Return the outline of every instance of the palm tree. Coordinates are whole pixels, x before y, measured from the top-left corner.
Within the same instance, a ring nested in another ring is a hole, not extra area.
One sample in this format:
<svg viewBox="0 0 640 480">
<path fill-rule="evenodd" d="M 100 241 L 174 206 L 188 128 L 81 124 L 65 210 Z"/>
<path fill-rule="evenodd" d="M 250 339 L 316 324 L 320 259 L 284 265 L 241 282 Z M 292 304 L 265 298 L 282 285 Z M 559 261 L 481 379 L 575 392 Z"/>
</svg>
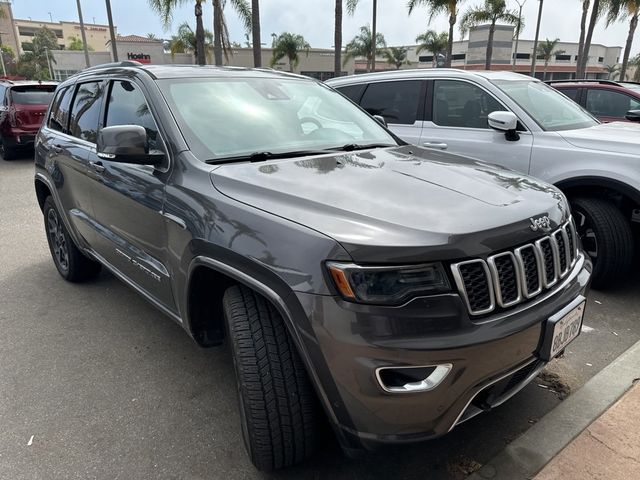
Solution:
<svg viewBox="0 0 640 480">
<path fill-rule="evenodd" d="M 559 37 L 553 40 L 549 40 L 548 38 L 544 41 L 539 43 L 537 47 L 537 55 L 542 56 L 544 60 L 543 81 L 546 77 L 548 65 L 551 58 L 557 55 L 562 55 L 566 50 L 556 49 L 557 45 L 560 40 Z"/>
<path fill-rule="evenodd" d="M 364 57 L 367 61 L 367 71 L 371 71 L 373 53 L 371 28 L 368 25 L 360 27 L 360 33 L 357 35 L 346 45 L 344 62 L 348 61 L 350 58 L 359 57 Z M 379 49 L 386 49 L 386 42 L 383 35 L 380 33 L 376 33 L 376 47 Z"/>
<path fill-rule="evenodd" d="M 335 10 L 334 41 L 334 76 L 339 77 L 342 71 L 342 63 L 341 59 L 342 49 L 342 29 L 343 7 L 343 0 L 335 0 Z M 358 0 L 346 0 L 346 10 L 349 15 L 353 15 L 358 4 Z"/>
<path fill-rule="evenodd" d="M 416 37 L 416 41 L 418 45 L 416 52 L 419 55 L 423 50 L 433 54 L 432 66 L 437 67 L 437 56 L 443 52 L 444 52 L 448 44 L 448 35 L 445 31 L 439 34 L 432 30 L 428 30 L 428 31 Z"/>
<path fill-rule="evenodd" d="M 202 48 L 198 44 L 195 33 L 187 22 L 183 22 L 179 27 L 176 35 L 172 36 L 169 42 L 169 49 L 172 57 L 177 53 L 193 53 L 196 58 L 198 55 L 198 48 Z M 205 44 L 205 55 L 210 61 L 211 57 L 211 48 L 213 41 L 213 34 L 208 30 L 204 30 Z"/>
<path fill-rule="evenodd" d="M 212 0 L 213 4 L 213 24 L 214 46 L 214 59 L 215 65 L 223 65 L 223 54 L 227 62 L 231 49 L 231 44 L 228 29 L 224 15 L 224 9 L 226 5 L 226 0 Z M 248 0 L 229 0 L 231 5 L 234 9 L 243 23 L 246 31 L 251 32 L 251 8 Z"/>
<path fill-rule="evenodd" d="M 607 11 L 607 26 L 619 19 L 624 20 L 629 19 L 629 30 L 622 62 L 620 69 L 620 79 L 624 79 L 626 75 L 626 71 L 628 66 L 631 49 L 640 14 L 640 0 L 608 0 Z"/>
<path fill-rule="evenodd" d="M 583 54 L 585 38 L 586 35 L 587 21 L 590 4 L 590 0 L 582 0 L 582 12 L 580 28 L 580 35 L 578 47 L 577 65 L 578 70 L 581 63 Z"/>
<path fill-rule="evenodd" d="M 586 71 L 589 57 L 589 53 L 594 30 L 598 19 L 602 13 L 603 7 L 609 0 L 593 0 L 591 14 L 587 31 L 585 38 L 583 50 L 577 68 L 577 78 L 584 78 L 586 75 Z"/>
<path fill-rule="evenodd" d="M 614 79 L 615 75 L 619 73 L 620 69 L 620 65 L 607 65 L 604 67 L 608 74 L 608 79 Z"/>
<path fill-rule="evenodd" d="M 165 28 L 168 28 L 172 19 L 173 11 L 180 5 L 186 3 L 194 2 L 194 12 L 196 19 L 196 23 L 195 40 L 196 46 L 195 50 L 196 54 L 196 61 L 198 65 L 205 65 L 205 32 L 202 20 L 202 4 L 204 0 L 148 0 L 150 5 L 160 16 Z"/>
<path fill-rule="evenodd" d="M 391 47 L 383 51 L 383 56 L 389 65 L 395 65 L 396 69 L 400 69 L 404 65 L 410 65 L 411 63 L 407 58 L 408 48 L 404 47 Z"/>
<path fill-rule="evenodd" d="M 484 5 L 470 8 L 463 16 L 461 22 L 461 30 L 463 37 L 470 28 L 483 24 L 489 23 L 489 33 L 486 51 L 485 69 L 489 70 L 491 67 L 493 45 L 496 23 L 499 22 L 517 26 L 518 24 L 522 25 L 523 21 L 519 17 L 517 11 L 507 9 L 505 0 L 484 0 Z"/>
<path fill-rule="evenodd" d="M 631 80 L 636 82 L 640 82 L 640 53 L 633 58 L 629 60 L 629 65 L 636 68 L 635 69 L 634 74 Z"/>
<path fill-rule="evenodd" d="M 464 0 L 409 0 L 407 7 L 410 15 L 417 6 L 426 6 L 430 11 L 428 23 L 429 23 L 438 15 L 444 13 L 449 14 L 449 27 L 448 42 L 446 54 L 445 65 L 447 67 L 451 67 L 452 52 L 453 48 L 454 29 L 457 19 L 458 8 Z"/>
<path fill-rule="evenodd" d="M 259 0 L 252 0 L 251 5 L 251 26 L 253 50 L 254 62 L 254 67 L 259 69 L 262 65 L 261 40 L 260 24 L 259 5 Z"/>
<path fill-rule="evenodd" d="M 302 35 L 285 32 L 278 35 L 272 34 L 273 40 L 272 45 L 273 53 L 272 51 L 271 68 L 281 59 L 287 57 L 289 64 L 289 71 L 293 72 L 295 67 L 298 65 L 300 60 L 299 53 L 304 51 L 307 56 L 311 47 Z"/>
</svg>

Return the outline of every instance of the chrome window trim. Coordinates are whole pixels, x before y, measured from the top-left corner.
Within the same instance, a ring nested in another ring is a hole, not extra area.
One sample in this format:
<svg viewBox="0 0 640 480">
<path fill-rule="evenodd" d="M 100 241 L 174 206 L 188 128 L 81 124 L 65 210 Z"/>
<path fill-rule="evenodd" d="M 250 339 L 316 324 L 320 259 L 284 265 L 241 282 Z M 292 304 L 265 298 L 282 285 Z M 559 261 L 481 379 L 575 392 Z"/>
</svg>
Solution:
<svg viewBox="0 0 640 480">
<path fill-rule="evenodd" d="M 519 265 L 519 269 L 521 277 L 522 291 L 525 298 L 530 299 L 541 293 L 543 288 L 543 282 L 542 273 L 543 263 L 539 249 L 532 243 L 514 249 L 515 251 L 515 258 Z M 537 268 L 538 280 L 538 289 L 532 292 L 529 292 L 526 280 L 526 271 L 522 255 L 522 251 L 529 248 L 533 250 Z"/>
<path fill-rule="evenodd" d="M 489 313 L 495 309 L 495 298 L 492 279 L 491 278 L 491 273 L 487 264 L 483 259 L 474 259 L 456 263 L 451 265 L 451 268 L 455 283 L 462 295 L 468 310 L 471 315 L 480 315 Z M 489 292 L 490 300 L 490 305 L 488 308 L 474 311 L 471 307 L 467 291 L 461 274 L 459 268 L 462 266 L 476 263 L 480 263 L 483 268 L 487 282 L 487 288 Z"/>
<path fill-rule="evenodd" d="M 512 306 L 522 301 L 522 286 L 520 273 L 518 264 L 513 253 L 508 251 L 489 257 L 487 261 L 492 275 L 492 281 L 495 292 L 495 296 L 497 304 L 502 307 L 505 308 Z M 495 261 L 497 259 L 505 256 L 510 257 L 515 271 L 515 275 L 517 294 L 517 298 L 510 302 L 504 303 L 502 296 L 502 287 L 499 278 L 499 273 Z"/>
</svg>

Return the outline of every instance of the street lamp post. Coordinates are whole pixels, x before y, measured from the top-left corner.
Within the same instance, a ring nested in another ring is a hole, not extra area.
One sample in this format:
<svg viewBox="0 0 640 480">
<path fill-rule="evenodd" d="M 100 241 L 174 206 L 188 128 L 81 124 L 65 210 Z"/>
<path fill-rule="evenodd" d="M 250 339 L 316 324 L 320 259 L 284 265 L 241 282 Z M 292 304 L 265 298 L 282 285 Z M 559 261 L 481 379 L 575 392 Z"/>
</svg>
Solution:
<svg viewBox="0 0 640 480">
<path fill-rule="evenodd" d="M 518 50 L 519 40 L 522 22 L 522 11 L 523 7 L 527 0 L 516 0 L 519 6 L 518 23 L 516 33 L 515 48 L 513 60 L 513 70 L 515 71 L 516 67 Z"/>
<path fill-rule="evenodd" d="M 51 64 L 49 52 L 49 48 L 47 47 L 45 47 L 45 52 L 47 60 L 47 63 L 49 71 L 49 76 L 52 81 L 54 79 L 53 72 Z"/>
<path fill-rule="evenodd" d="M 116 45 L 116 39 L 112 16 L 111 5 L 110 0 L 106 0 L 106 5 L 108 21 L 110 33 L 110 37 L 112 52 L 113 61 L 118 63 L 118 57 Z"/>
<path fill-rule="evenodd" d="M 537 22 L 536 31 L 533 49 L 531 69 L 530 75 L 535 78 L 536 64 L 537 54 L 537 50 L 541 20 L 542 13 L 543 7 L 543 0 L 539 0 L 540 4 L 539 3 L 539 8 Z"/>
<path fill-rule="evenodd" d="M 84 24 L 81 7 L 80 0 L 76 0 L 78 13 L 81 32 L 82 42 L 83 42 L 84 52 L 86 67 L 90 67 L 90 62 L 86 37 L 86 33 L 84 28 Z"/>
<path fill-rule="evenodd" d="M 377 18 L 377 0 L 373 0 L 373 9 L 372 28 L 371 33 L 372 37 L 371 41 L 372 41 L 371 53 L 372 57 L 371 71 L 375 73 L 376 67 L 376 38 L 377 32 L 376 34 L 377 24 L 376 26 Z"/>
</svg>

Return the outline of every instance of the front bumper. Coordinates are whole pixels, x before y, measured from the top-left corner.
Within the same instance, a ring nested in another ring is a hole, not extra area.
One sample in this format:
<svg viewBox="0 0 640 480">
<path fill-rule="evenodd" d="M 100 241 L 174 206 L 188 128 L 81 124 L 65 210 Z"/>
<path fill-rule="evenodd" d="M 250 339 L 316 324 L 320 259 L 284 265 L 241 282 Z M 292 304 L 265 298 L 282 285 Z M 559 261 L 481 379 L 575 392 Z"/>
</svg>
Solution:
<svg viewBox="0 0 640 480">
<path fill-rule="evenodd" d="M 324 393 L 325 408 L 329 410 L 343 446 L 347 449 L 375 448 L 378 444 L 413 442 L 441 436 L 460 423 L 489 408 L 499 405 L 532 380 L 545 363 L 536 357 L 542 338 L 545 320 L 578 298 L 587 294 L 591 269 L 591 262 L 581 255 L 568 276 L 551 291 L 513 309 L 479 320 L 470 318 L 460 297 L 455 293 L 415 299 L 400 307 L 385 307 L 348 303 L 336 297 L 296 293 L 306 315 L 313 334 L 302 336 L 313 363 L 314 375 Z M 390 393 L 382 388 L 375 373 L 379 368 L 452 364 L 451 370 L 441 383 L 431 390 L 418 393 Z"/>
</svg>

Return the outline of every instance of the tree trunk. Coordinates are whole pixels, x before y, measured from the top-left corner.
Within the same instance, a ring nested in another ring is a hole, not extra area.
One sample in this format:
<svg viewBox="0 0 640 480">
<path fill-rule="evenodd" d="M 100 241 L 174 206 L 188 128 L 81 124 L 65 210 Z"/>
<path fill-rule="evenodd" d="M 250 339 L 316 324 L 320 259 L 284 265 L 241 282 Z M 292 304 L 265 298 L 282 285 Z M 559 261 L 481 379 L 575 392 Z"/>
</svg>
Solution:
<svg viewBox="0 0 640 480">
<path fill-rule="evenodd" d="M 117 46 L 115 32 L 113 22 L 110 0 L 106 0 L 106 5 L 110 36 L 112 54 L 114 62 L 118 62 Z"/>
<path fill-rule="evenodd" d="M 486 51 L 485 69 L 490 71 L 491 67 L 492 55 L 494 35 L 495 31 L 496 19 L 494 19 L 490 25 L 488 40 Z"/>
<path fill-rule="evenodd" d="M 377 0 L 373 0 L 373 9 L 372 28 L 371 35 L 372 33 L 371 56 L 372 58 L 371 63 L 371 67 L 370 71 L 374 72 L 376 69 L 376 49 L 377 31 L 376 33 L 377 25 Z"/>
<path fill-rule="evenodd" d="M 223 56 L 222 39 L 223 35 L 222 26 L 222 11 L 221 0 L 213 0 L 213 23 L 214 45 L 214 62 L 216 66 L 223 65 Z"/>
<path fill-rule="evenodd" d="M 294 71 L 293 63 L 293 59 L 289 57 L 288 59 L 289 65 L 289 72 L 293 73 Z"/>
<path fill-rule="evenodd" d="M 623 57 L 622 65 L 619 74 L 619 79 L 624 82 L 626 75 L 626 70 L 627 70 L 630 53 L 632 47 L 633 39 L 638 23 L 638 15 L 636 14 L 631 18 L 629 31 L 624 52 Z"/>
<path fill-rule="evenodd" d="M 195 6 L 196 26 L 196 30 L 195 34 L 196 38 L 196 63 L 199 65 L 206 65 L 205 56 L 205 45 L 204 30 L 202 18 L 202 7 L 201 0 L 196 0 Z"/>
<path fill-rule="evenodd" d="M 335 0 L 335 11 L 334 42 L 334 77 L 340 77 L 342 70 L 341 60 L 342 40 L 342 15 L 343 11 L 342 6 L 342 0 Z"/>
<path fill-rule="evenodd" d="M 587 34 L 585 40 L 583 52 L 578 73 L 578 78 L 586 78 L 587 72 L 587 66 L 589 58 L 589 52 L 594 31 L 596 23 L 597 23 L 600 0 L 594 0 Z"/>
<path fill-rule="evenodd" d="M 254 68 L 262 68 L 261 43 L 260 27 L 259 4 L 259 0 L 252 0 L 251 4 L 252 6 L 252 38 L 253 46 Z"/>
<path fill-rule="evenodd" d="M 584 49 L 584 45 L 586 30 L 586 23 L 590 4 L 590 0 L 583 0 L 580 35 L 578 48 L 578 52 L 576 64 L 576 77 L 579 78 L 578 75 Z"/>
<path fill-rule="evenodd" d="M 543 81 L 546 80 L 548 65 L 549 60 L 547 59 L 545 59 L 545 61 L 543 73 Z"/>
<path fill-rule="evenodd" d="M 445 68 L 451 68 L 452 61 L 453 39 L 454 33 L 454 29 L 457 19 L 455 13 L 452 13 L 449 18 L 449 35 L 447 47 L 447 54 L 445 60 Z"/>
<path fill-rule="evenodd" d="M 541 20 L 543 9 L 543 0 L 539 0 L 539 7 L 537 20 L 535 37 L 534 42 L 532 56 L 532 60 L 531 67 L 530 76 L 535 77 L 537 57 L 538 53 L 537 51 L 538 47 L 539 35 L 540 30 Z"/>
</svg>

